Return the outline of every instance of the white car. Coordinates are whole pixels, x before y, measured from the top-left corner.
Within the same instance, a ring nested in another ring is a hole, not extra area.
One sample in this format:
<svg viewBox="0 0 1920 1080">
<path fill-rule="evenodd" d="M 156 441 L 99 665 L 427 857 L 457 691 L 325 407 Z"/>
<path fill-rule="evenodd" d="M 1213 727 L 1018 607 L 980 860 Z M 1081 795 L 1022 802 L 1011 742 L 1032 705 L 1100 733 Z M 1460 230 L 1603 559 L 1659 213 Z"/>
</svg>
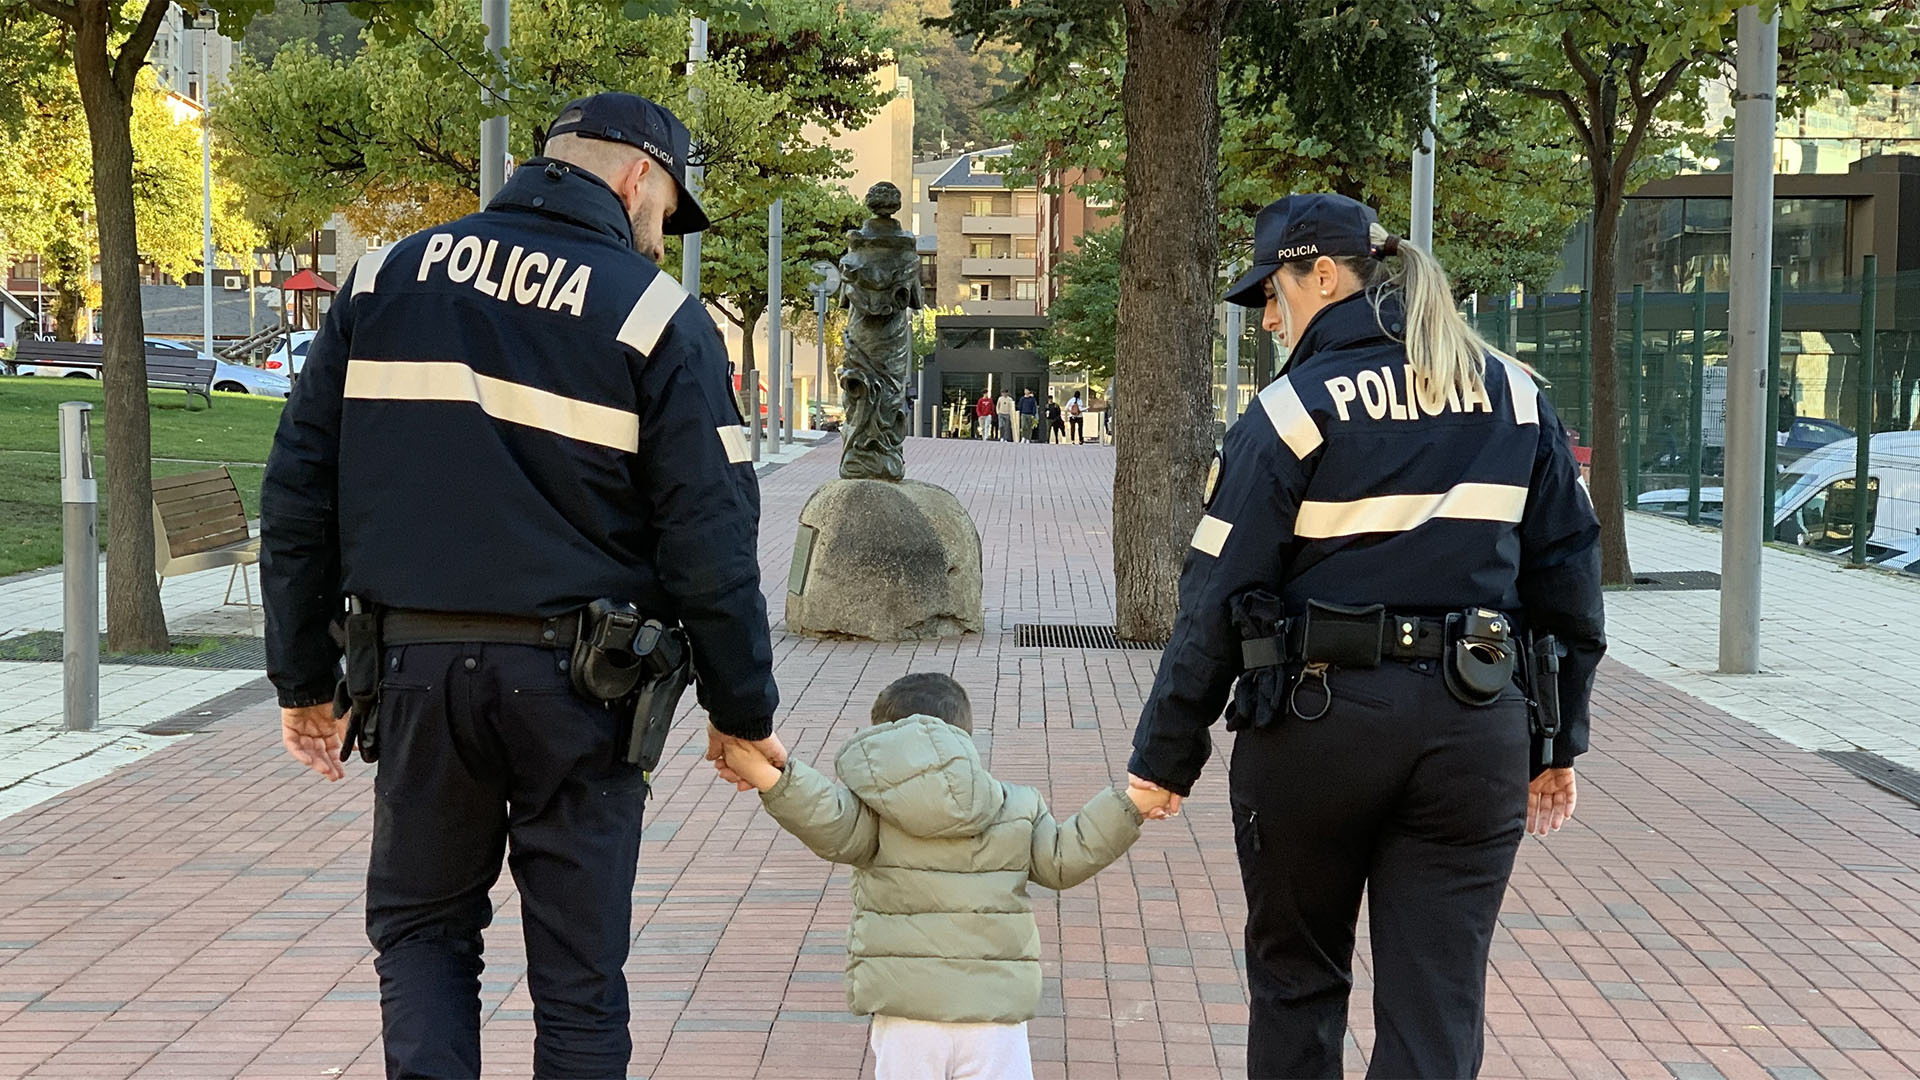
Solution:
<svg viewBox="0 0 1920 1080">
<path fill-rule="evenodd" d="M 261 366 L 269 372 L 297 379 L 303 367 L 305 358 L 318 332 L 312 330 L 289 331 L 272 352 L 263 357 Z"/>
<path fill-rule="evenodd" d="M 291 391 L 291 381 L 280 374 L 216 359 L 212 389 L 216 391 L 282 398 L 287 398 Z M 18 366 L 15 374 L 27 376 L 83 378 L 97 378 L 97 372 L 90 368 L 73 368 L 56 365 L 29 365 Z M 149 347 L 206 355 L 188 344 L 165 339 L 147 338 L 144 343 Z"/>
<path fill-rule="evenodd" d="M 1856 442 L 1844 439 L 1813 450 L 1791 464 L 1777 479 L 1773 539 L 1831 553 L 1845 553 L 1852 548 Z M 1919 572 L 1913 559 L 1920 554 L 1920 430 L 1875 433 L 1870 439 L 1867 561 Z M 1637 504 L 1639 510 L 1670 516 L 1685 516 L 1688 496 L 1684 489 L 1666 489 L 1642 493 Z M 1715 486 L 1700 489 L 1701 520 L 1718 526 L 1723 518 L 1723 488 Z"/>
</svg>

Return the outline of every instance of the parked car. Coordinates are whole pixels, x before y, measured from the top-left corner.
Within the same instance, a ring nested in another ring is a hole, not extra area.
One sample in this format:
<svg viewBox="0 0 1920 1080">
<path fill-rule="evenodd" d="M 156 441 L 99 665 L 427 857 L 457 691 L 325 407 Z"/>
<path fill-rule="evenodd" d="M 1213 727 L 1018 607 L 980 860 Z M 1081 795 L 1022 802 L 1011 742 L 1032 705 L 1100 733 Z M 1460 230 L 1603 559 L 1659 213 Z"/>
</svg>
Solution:
<svg viewBox="0 0 1920 1080">
<path fill-rule="evenodd" d="M 215 358 L 215 370 L 212 387 L 214 391 L 287 398 L 291 391 L 291 382 L 285 377 L 275 373 Z M 46 377 L 97 378 L 96 372 L 89 368 L 71 368 L 58 365 L 29 365 L 20 365 L 15 374 Z M 145 338 L 145 344 L 150 348 L 158 348 L 205 355 L 190 344 L 167 339 Z"/>
<path fill-rule="evenodd" d="M 261 367 L 267 371 L 296 380 L 304 365 L 304 360 L 318 331 L 310 330 L 295 330 L 282 337 L 274 350 L 262 358 Z"/>
<path fill-rule="evenodd" d="M 1775 540 L 1833 553 L 1849 550 L 1853 543 L 1856 470 L 1855 441 L 1832 442 L 1804 455 L 1777 479 L 1773 535 Z M 1869 446 L 1868 561 L 1920 572 L 1920 430 L 1873 434 Z M 1688 496 L 1685 489 L 1664 489 L 1641 494 L 1638 509 L 1667 516 L 1685 517 Z M 1723 488 L 1701 488 L 1701 516 L 1703 523 L 1722 523 Z"/>
</svg>

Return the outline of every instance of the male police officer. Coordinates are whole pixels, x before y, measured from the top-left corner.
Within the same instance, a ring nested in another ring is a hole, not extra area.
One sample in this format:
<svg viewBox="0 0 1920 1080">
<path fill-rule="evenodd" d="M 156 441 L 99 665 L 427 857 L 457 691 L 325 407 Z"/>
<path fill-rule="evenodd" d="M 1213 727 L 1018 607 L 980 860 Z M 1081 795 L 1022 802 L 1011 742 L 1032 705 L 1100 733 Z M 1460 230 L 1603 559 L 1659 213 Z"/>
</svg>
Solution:
<svg viewBox="0 0 1920 1080">
<path fill-rule="evenodd" d="M 684 628 L 710 723 L 710 755 L 729 738 L 753 741 L 785 759 L 770 724 L 777 700 L 756 549 L 758 493 L 718 337 L 700 306 L 658 267 L 663 235 L 702 230 L 708 220 L 683 183 L 689 133 L 667 109 L 630 94 L 603 94 L 569 103 L 548 133 L 544 156 L 525 163 L 483 212 L 408 237 L 357 262 L 328 315 L 277 434 L 262 496 L 269 672 L 278 690 L 288 751 L 328 779 L 341 778 L 342 741 L 379 760 L 366 915 L 380 980 L 389 1076 L 477 1077 L 481 937 L 504 850 L 519 889 L 536 1028 L 534 1072 L 541 1077 L 625 1077 L 631 1050 L 623 964 L 629 953 L 632 888 L 648 777 L 626 759 L 629 714 L 575 691 L 568 651 L 589 621 L 582 610 L 617 608 Z M 336 718 L 336 621 L 344 621 L 354 728 Z"/>
</svg>

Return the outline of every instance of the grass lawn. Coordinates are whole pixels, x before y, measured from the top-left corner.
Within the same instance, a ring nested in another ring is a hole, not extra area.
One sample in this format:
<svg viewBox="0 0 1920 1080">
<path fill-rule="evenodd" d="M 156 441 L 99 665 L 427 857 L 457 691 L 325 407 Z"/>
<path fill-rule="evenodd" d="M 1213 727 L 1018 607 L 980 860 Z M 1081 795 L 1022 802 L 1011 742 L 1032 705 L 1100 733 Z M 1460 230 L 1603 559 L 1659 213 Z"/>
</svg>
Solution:
<svg viewBox="0 0 1920 1080">
<path fill-rule="evenodd" d="M 0 576 L 60 563 L 62 556 L 57 407 L 61 401 L 80 400 L 101 404 L 101 387 L 92 379 L 0 378 Z M 198 403 L 189 411 L 180 392 L 152 391 L 153 455 L 194 461 L 155 461 L 152 474 L 165 477 L 227 464 L 250 516 L 257 515 L 264 462 L 284 403 L 264 398 L 218 393 L 212 410 Z M 103 547 L 107 530 L 108 494 L 104 480 L 104 416 L 96 407 L 93 432 L 100 491 L 100 535 Z"/>
</svg>

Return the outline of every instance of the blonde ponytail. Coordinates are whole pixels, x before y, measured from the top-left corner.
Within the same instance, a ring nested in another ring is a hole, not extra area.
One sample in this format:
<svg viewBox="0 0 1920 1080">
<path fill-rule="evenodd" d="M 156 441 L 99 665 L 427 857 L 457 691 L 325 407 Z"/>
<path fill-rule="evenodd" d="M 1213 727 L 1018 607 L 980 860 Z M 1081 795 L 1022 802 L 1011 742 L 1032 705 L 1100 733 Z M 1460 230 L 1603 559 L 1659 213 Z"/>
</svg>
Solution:
<svg viewBox="0 0 1920 1080">
<path fill-rule="evenodd" d="M 1497 353 L 1461 315 L 1455 305 L 1448 276 L 1439 262 L 1427 251 L 1391 234 L 1376 222 L 1370 228 L 1370 241 L 1380 256 L 1398 255 L 1401 267 L 1379 283 L 1385 287 L 1371 289 L 1376 316 L 1386 290 L 1398 290 L 1405 313 L 1405 345 L 1422 405 L 1435 412 L 1448 400 L 1466 401 L 1484 395 L 1486 356 Z"/>
</svg>

